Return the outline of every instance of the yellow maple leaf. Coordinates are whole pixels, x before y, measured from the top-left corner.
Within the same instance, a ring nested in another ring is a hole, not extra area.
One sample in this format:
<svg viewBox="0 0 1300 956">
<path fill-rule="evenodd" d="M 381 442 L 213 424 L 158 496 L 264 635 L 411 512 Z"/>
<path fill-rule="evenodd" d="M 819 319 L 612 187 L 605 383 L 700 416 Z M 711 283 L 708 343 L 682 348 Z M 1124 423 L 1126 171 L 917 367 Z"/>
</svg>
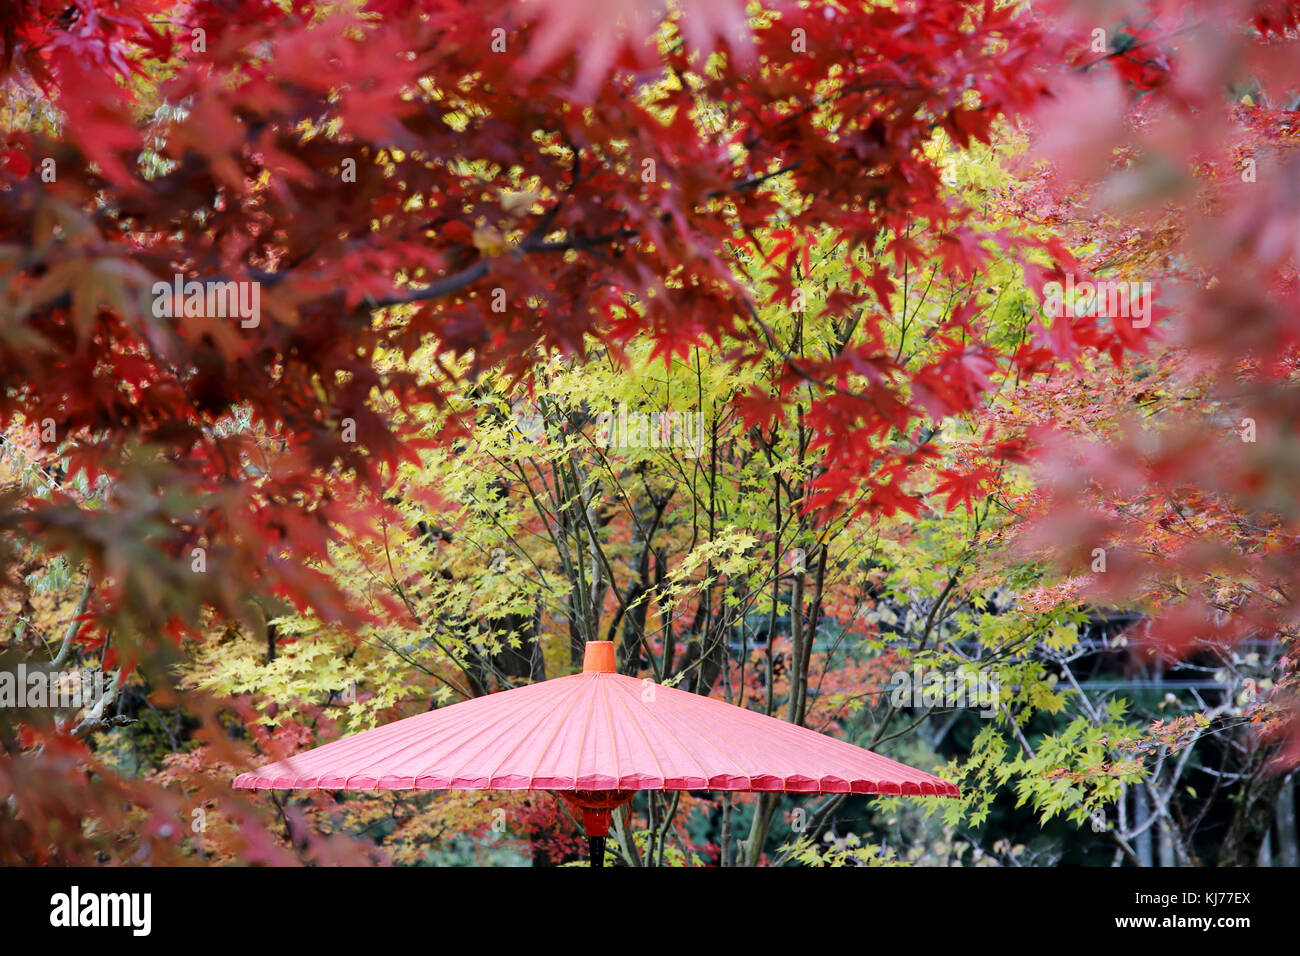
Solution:
<svg viewBox="0 0 1300 956">
<path fill-rule="evenodd" d="M 496 230 L 489 227 L 478 227 L 473 234 L 473 245 L 486 256 L 497 256 L 505 252 L 507 248 L 507 244 L 504 238 Z"/>
</svg>

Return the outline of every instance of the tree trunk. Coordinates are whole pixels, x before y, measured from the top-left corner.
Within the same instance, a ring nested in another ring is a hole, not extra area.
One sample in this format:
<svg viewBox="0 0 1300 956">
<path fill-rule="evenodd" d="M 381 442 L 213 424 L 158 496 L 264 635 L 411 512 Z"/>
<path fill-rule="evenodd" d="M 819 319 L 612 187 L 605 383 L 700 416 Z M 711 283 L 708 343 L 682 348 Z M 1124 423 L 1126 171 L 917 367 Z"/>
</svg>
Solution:
<svg viewBox="0 0 1300 956">
<path fill-rule="evenodd" d="M 1257 864 L 1259 852 L 1273 820 L 1275 805 L 1282 789 L 1283 778 L 1279 775 L 1266 776 L 1261 769 L 1247 780 L 1242 789 L 1238 806 L 1222 843 L 1219 859 L 1219 866 L 1253 866 Z"/>
<path fill-rule="evenodd" d="M 1147 822 L 1151 813 L 1149 796 L 1144 786 L 1140 783 L 1131 788 L 1133 793 L 1134 814 L 1133 831 L 1139 831 Z M 1148 828 L 1136 838 L 1136 850 L 1141 866 L 1150 867 L 1154 865 L 1152 829 Z"/>
<path fill-rule="evenodd" d="M 1277 861 L 1279 866 L 1290 867 L 1300 867 L 1300 842 L 1297 838 L 1295 774 L 1287 776 L 1279 792 L 1275 809 Z"/>
</svg>

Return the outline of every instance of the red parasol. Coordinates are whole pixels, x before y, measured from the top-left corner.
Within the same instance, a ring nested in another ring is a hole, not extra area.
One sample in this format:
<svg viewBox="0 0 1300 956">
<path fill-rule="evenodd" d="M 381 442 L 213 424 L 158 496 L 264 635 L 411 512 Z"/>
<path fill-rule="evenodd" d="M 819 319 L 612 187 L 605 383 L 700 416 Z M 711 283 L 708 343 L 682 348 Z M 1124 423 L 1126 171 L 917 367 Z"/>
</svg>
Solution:
<svg viewBox="0 0 1300 956">
<path fill-rule="evenodd" d="M 957 786 L 877 754 L 799 726 L 700 695 L 616 674 L 613 642 L 589 642 L 583 672 L 462 702 L 351 736 L 236 777 L 236 788 L 360 790 L 391 789 L 554 790 L 582 810 L 595 865 L 601 865 L 610 812 L 640 789 L 959 796 Z"/>
</svg>

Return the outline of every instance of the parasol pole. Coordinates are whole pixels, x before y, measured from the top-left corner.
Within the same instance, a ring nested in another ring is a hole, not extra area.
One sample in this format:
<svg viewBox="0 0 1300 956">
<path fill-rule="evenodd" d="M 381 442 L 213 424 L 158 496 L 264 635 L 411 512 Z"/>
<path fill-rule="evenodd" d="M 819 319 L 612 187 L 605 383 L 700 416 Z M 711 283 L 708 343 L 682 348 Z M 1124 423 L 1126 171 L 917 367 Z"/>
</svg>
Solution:
<svg viewBox="0 0 1300 956">
<path fill-rule="evenodd" d="M 611 810 L 630 799 L 632 793 L 605 792 L 579 795 L 579 805 L 583 807 L 584 825 L 587 835 L 589 867 L 603 867 Z M 588 641 L 584 649 L 583 672 L 616 673 L 616 661 L 613 642 Z"/>
</svg>

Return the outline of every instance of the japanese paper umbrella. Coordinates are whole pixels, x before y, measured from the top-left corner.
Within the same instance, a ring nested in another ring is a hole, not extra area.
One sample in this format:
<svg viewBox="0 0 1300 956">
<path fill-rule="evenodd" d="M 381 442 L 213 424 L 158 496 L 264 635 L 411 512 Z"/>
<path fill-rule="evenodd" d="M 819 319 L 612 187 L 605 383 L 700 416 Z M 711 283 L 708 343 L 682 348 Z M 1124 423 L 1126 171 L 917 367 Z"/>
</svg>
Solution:
<svg viewBox="0 0 1300 956">
<path fill-rule="evenodd" d="M 236 777 L 235 788 L 357 790 L 415 789 L 552 790 L 582 811 L 594 867 L 602 864 L 611 811 L 641 789 L 959 796 L 955 785 L 846 742 L 714 699 L 616 674 L 613 642 L 588 642 L 582 672 L 454 704 L 348 737 Z"/>
</svg>

